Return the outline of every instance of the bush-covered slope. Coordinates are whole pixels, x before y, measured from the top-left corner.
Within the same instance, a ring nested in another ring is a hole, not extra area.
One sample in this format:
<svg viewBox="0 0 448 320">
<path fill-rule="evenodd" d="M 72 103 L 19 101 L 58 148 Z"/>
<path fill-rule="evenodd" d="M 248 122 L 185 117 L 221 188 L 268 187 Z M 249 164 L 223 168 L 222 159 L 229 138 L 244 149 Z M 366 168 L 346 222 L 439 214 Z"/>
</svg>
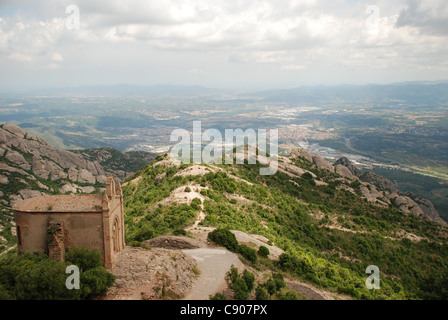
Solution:
<svg viewBox="0 0 448 320">
<path fill-rule="evenodd" d="M 374 188 L 355 179 L 348 179 L 335 172 L 323 168 L 302 157 L 280 158 L 281 163 L 290 163 L 288 170 L 280 170 L 273 176 L 259 176 L 259 165 L 182 165 L 176 168 L 166 157 L 159 157 L 151 164 L 131 177 L 124 187 L 127 241 L 140 241 L 178 230 L 193 224 L 201 210 L 205 215 L 200 225 L 227 228 L 264 236 L 286 252 L 271 266 L 290 275 L 319 286 L 360 299 L 447 299 L 448 249 L 447 228 L 425 218 L 401 210 L 392 202 L 373 201 L 362 194 L 361 187 Z M 368 275 L 364 272 L 369 265 L 377 265 L 381 273 L 381 289 L 369 291 L 364 284 Z"/>
<path fill-rule="evenodd" d="M 111 175 L 123 180 L 130 174 L 141 169 L 153 160 L 156 156 L 154 153 L 139 151 L 122 152 L 110 147 L 103 147 L 101 148 L 95 148 L 72 151 L 75 153 L 80 155 L 85 159 L 91 161 L 97 161 L 103 168 L 107 175 Z"/>
</svg>

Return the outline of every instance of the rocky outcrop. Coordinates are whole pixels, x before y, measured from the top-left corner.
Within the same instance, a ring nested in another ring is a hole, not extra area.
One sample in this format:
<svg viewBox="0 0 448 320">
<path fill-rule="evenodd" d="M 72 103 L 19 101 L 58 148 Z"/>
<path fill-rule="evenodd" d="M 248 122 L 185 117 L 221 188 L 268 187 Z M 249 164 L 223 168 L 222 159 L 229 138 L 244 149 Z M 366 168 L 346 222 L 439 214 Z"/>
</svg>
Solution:
<svg viewBox="0 0 448 320">
<path fill-rule="evenodd" d="M 318 155 L 313 155 L 313 162 L 318 168 L 322 168 L 333 172 L 334 171 L 334 167 L 333 166 L 329 161 L 325 160 L 322 156 Z"/>
<path fill-rule="evenodd" d="M 381 193 L 379 192 L 378 191 L 374 186 L 367 183 L 362 183 L 360 186 L 360 190 L 362 195 L 372 202 L 376 202 L 378 199 L 382 197 Z"/>
<path fill-rule="evenodd" d="M 194 249 L 199 248 L 205 245 L 199 241 L 190 238 L 177 236 L 163 236 L 155 238 L 145 241 L 145 243 L 152 247 L 155 247 L 169 249 Z"/>
<path fill-rule="evenodd" d="M 351 171 L 350 169 L 343 165 L 339 164 L 335 164 L 334 168 L 336 173 L 337 173 L 344 177 L 351 179 L 355 179 L 356 177 Z"/>
<path fill-rule="evenodd" d="M 378 175 L 373 172 L 369 171 L 370 172 L 361 172 L 358 176 L 361 180 L 370 183 L 374 185 L 379 189 L 377 190 L 386 191 L 391 193 L 395 193 L 399 192 L 399 190 L 390 179 Z"/>
<path fill-rule="evenodd" d="M 35 197 L 38 197 L 43 195 L 43 193 L 39 191 L 35 190 L 27 189 L 22 189 L 24 190 L 20 190 L 19 193 L 24 200 L 27 199 Z"/>
<path fill-rule="evenodd" d="M 196 264 L 196 260 L 179 250 L 170 250 L 155 248 L 148 250 L 140 248 L 126 247 L 118 256 L 111 271 L 115 275 L 116 279 L 114 284 L 101 299 L 108 300 L 144 300 L 167 299 L 177 299 L 181 298 L 190 291 L 193 286 L 196 279 L 196 275 L 194 271 Z"/>
<path fill-rule="evenodd" d="M 345 168 L 349 170 L 349 171 L 352 175 L 357 177 L 361 175 L 362 173 L 362 171 L 355 166 L 348 158 L 344 157 L 343 157 L 339 159 L 334 163 L 335 168 L 339 168 L 340 171 L 342 169 L 340 168 Z"/>
<path fill-rule="evenodd" d="M 422 216 L 423 212 L 417 203 L 410 198 L 399 194 L 397 193 L 393 193 L 388 196 L 388 197 L 392 202 L 396 206 L 403 211 L 410 213 L 412 213 L 418 216 Z"/>
<path fill-rule="evenodd" d="M 440 218 L 439 214 L 434 205 L 430 200 L 420 197 L 412 193 L 408 192 L 402 194 L 412 199 L 419 207 L 422 211 L 424 215 L 428 216 L 431 220 L 435 221 L 443 225 L 448 225 L 444 220 Z"/>
<path fill-rule="evenodd" d="M 2 189 L 0 202 L 8 207 L 19 201 L 59 191 L 61 193 L 92 193 L 96 191 L 96 183 L 105 183 L 107 178 L 100 164 L 95 161 L 86 160 L 81 156 L 72 152 L 58 149 L 51 146 L 45 140 L 29 134 L 21 128 L 14 125 L 5 124 L 0 126 L 0 185 Z"/>
<path fill-rule="evenodd" d="M 319 168 L 330 170 L 330 171 L 334 171 L 333 165 L 328 161 L 323 158 L 322 156 L 316 154 L 312 154 L 307 150 L 302 148 L 299 148 L 292 150 L 289 157 L 292 158 L 303 158 L 317 166 Z"/>
<path fill-rule="evenodd" d="M 154 153 L 140 151 L 122 152 L 109 147 L 103 147 L 101 148 L 78 150 L 74 151 L 76 154 L 89 161 L 86 169 L 91 172 L 95 172 L 95 170 L 105 170 L 106 175 L 113 176 L 121 180 L 123 180 L 132 174 L 150 163 L 156 156 Z"/>
<path fill-rule="evenodd" d="M 374 203 L 391 204 L 396 206 L 403 211 L 414 214 L 418 216 L 424 216 L 443 225 L 447 225 L 447 223 L 440 218 L 439 214 L 430 200 L 419 197 L 414 194 L 402 192 L 397 188 L 391 180 L 370 171 L 366 172 L 359 169 L 347 158 L 341 158 L 334 163 L 335 171 L 345 177 L 350 178 L 350 174 L 355 178 L 357 178 L 362 181 L 360 188 L 361 194 Z"/>
<path fill-rule="evenodd" d="M 296 158 L 300 157 L 304 158 L 310 162 L 313 162 L 313 156 L 308 150 L 300 148 L 298 148 L 291 151 L 290 156 L 292 158 Z"/>
<path fill-rule="evenodd" d="M 105 181 L 106 177 L 105 173 L 101 166 L 96 162 L 86 160 L 81 156 L 72 152 L 55 148 L 51 146 L 45 141 L 38 137 L 30 135 L 21 128 L 14 125 L 5 124 L 0 127 L 0 147 L 5 158 L 11 163 L 15 164 L 16 171 L 18 167 L 26 171 L 30 171 L 37 176 L 44 179 L 50 179 L 54 181 L 61 179 L 68 179 L 74 182 L 88 183 L 95 184 L 96 182 Z"/>
</svg>

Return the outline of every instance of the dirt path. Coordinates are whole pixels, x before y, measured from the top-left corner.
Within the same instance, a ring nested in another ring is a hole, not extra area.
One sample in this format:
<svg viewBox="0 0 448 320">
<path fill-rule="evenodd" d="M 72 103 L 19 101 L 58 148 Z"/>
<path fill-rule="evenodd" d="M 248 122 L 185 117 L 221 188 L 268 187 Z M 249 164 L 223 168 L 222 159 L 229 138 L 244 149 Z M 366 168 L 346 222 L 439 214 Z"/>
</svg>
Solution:
<svg viewBox="0 0 448 320">
<path fill-rule="evenodd" d="M 236 255 L 224 249 L 205 248 L 182 250 L 183 252 L 197 261 L 197 267 L 200 271 L 199 277 L 195 282 L 191 290 L 184 297 L 185 300 L 208 300 L 209 296 L 221 291 L 225 288 L 226 284 L 225 280 L 225 276 L 233 264 L 236 268 L 243 268 L 243 265 Z"/>
</svg>

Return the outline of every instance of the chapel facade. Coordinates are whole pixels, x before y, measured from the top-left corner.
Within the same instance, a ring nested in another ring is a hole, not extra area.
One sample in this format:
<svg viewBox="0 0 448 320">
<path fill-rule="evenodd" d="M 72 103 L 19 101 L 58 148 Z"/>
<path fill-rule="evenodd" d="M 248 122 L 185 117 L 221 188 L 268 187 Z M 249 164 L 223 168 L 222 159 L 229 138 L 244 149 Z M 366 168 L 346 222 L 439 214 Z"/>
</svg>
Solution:
<svg viewBox="0 0 448 320">
<path fill-rule="evenodd" d="M 64 261 L 66 249 L 77 247 L 98 250 L 101 254 L 101 258 L 104 266 L 109 269 L 113 267 L 116 256 L 125 246 L 123 196 L 120 184 L 111 177 L 107 179 L 105 193 L 97 195 L 85 194 L 57 195 L 49 195 L 27 199 L 16 203 L 13 207 L 15 214 L 18 253 L 47 253 L 50 258 Z"/>
</svg>

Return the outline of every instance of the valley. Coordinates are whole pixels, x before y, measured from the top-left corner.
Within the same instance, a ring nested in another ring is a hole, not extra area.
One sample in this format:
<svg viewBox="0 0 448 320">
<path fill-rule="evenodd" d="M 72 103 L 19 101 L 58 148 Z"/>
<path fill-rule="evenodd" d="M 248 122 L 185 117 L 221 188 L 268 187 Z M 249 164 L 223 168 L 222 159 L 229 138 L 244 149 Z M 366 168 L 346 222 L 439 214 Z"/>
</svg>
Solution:
<svg viewBox="0 0 448 320">
<path fill-rule="evenodd" d="M 333 162 L 342 157 L 346 157 L 362 168 L 369 170 L 381 170 L 389 178 L 398 177 L 390 173 L 397 169 L 401 175 L 419 182 L 420 176 L 427 176 L 440 185 L 429 191 L 426 186 L 407 189 L 408 184 L 392 178 L 405 190 L 426 197 L 429 192 L 442 218 L 448 221 L 448 199 L 442 190 L 446 189 L 448 181 L 448 148 L 447 135 L 448 115 L 444 98 L 448 87 L 446 83 L 420 83 L 416 82 L 382 86 L 352 86 L 336 88 L 328 87 L 300 87 L 295 89 L 254 92 L 236 92 L 199 87 L 195 88 L 168 86 L 141 87 L 125 86 L 90 88 L 67 88 L 63 90 L 34 93 L 0 95 L 0 120 L 19 126 L 34 135 L 40 136 L 55 147 L 71 150 L 111 147 L 122 152 L 142 151 L 157 154 L 167 152 L 174 144 L 169 141 L 171 132 L 178 128 L 191 130 L 193 121 L 201 121 L 203 131 L 212 128 L 222 132 L 226 129 L 264 129 L 275 128 L 279 130 L 279 151 L 286 156 L 294 148 L 304 148 Z"/>
</svg>

